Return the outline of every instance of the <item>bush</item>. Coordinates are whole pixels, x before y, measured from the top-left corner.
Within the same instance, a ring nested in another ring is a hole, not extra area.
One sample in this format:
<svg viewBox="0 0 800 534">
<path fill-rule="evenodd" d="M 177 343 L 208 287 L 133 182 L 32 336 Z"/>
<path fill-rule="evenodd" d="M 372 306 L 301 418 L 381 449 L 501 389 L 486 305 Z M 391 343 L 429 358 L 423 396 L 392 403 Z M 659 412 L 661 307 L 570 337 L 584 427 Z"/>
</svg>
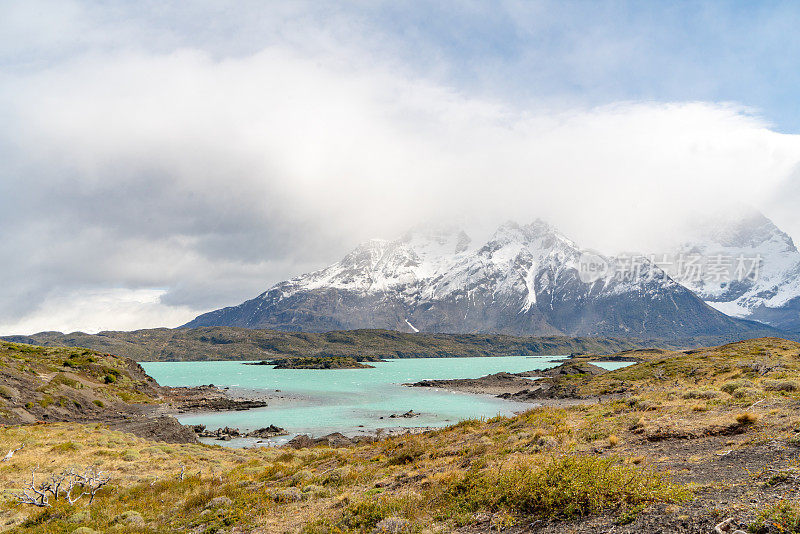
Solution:
<svg viewBox="0 0 800 534">
<path fill-rule="evenodd" d="M 779 532 L 789 534 L 796 534 L 800 533 L 800 510 L 792 504 L 786 501 L 780 501 L 759 513 L 757 521 L 749 525 L 749 532 L 760 533 Z"/>
<path fill-rule="evenodd" d="M 736 415 L 735 418 L 736 422 L 741 425 L 750 425 L 754 424 L 757 420 L 757 416 L 755 414 L 748 412 L 744 412 Z"/>
<path fill-rule="evenodd" d="M 62 373 L 58 373 L 50 380 L 49 385 L 52 386 L 65 385 L 72 388 L 78 388 L 78 381 L 68 377 Z"/>
<path fill-rule="evenodd" d="M 724 392 L 732 394 L 738 389 L 746 387 L 751 387 L 754 385 L 750 380 L 742 379 L 727 381 L 720 389 Z"/>
<path fill-rule="evenodd" d="M 415 442 L 410 442 L 401 446 L 399 452 L 389 458 L 387 463 L 390 465 L 406 465 L 412 463 L 422 456 L 425 452 L 421 446 Z"/>
<path fill-rule="evenodd" d="M 732 395 L 736 398 L 742 398 L 755 397 L 760 395 L 764 392 L 758 389 L 749 387 L 743 387 L 735 390 Z"/>
<path fill-rule="evenodd" d="M 714 390 L 691 390 L 682 394 L 683 399 L 713 399 L 719 396 L 721 392 Z"/>
<path fill-rule="evenodd" d="M 618 459 L 575 456 L 569 456 L 558 459 L 554 459 L 542 466 L 533 467 L 527 464 L 519 464 L 501 471 L 471 472 L 455 481 L 446 489 L 444 502 L 461 510 L 472 513 L 479 510 L 504 511 L 513 515 L 560 519 L 566 519 L 598 513 L 608 508 L 630 507 L 655 502 L 670 502 L 683 501 L 689 497 L 688 491 L 667 481 L 664 476 L 654 471 L 622 463 Z"/>
<path fill-rule="evenodd" d="M 422 505 L 420 496 L 409 495 L 400 497 L 370 499 L 351 504 L 346 507 L 339 522 L 335 525 L 335 529 L 327 530 L 325 532 L 337 532 L 346 531 L 369 532 L 376 528 L 378 524 L 388 518 L 392 518 L 392 522 L 406 524 L 402 517 L 409 517 L 419 510 Z"/>
<path fill-rule="evenodd" d="M 106 374 L 104 378 L 104 382 L 107 384 L 112 384 L 116 382 L 117 378 L 112 374 Z"/>
<path fill-rule="evenodd" d="M 797 381 L 793 380 L 765 380 L 761 383 L 764 390 L 771 391 L 782 391 L 791 392 L 796 391 L 800 389 L 800 385 Z"/>
<path fill-rule="evenodd" d="M 80 448 L 77 444 L 71 441 L 69 441 L 53 446 L 50 450 L 53 452 L 71 452 L 76 451 Z"/>
</svg>

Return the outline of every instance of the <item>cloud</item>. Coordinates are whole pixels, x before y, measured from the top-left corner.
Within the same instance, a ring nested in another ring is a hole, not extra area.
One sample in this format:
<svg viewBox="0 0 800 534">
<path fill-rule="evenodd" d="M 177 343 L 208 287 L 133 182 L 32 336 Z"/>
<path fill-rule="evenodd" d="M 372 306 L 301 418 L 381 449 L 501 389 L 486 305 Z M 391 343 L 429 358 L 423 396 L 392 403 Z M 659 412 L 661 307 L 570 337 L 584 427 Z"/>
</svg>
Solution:
<svg viewBox="0 0 800 534">
<path fill-rule="evenodd" d="M 599 106 L 534 106 L 471 95 L 391 62 L 377 61 L 371 52 L 316 34 L 314 47 L 274 42 L 228 56 L 192 46 L 159 45 L 149 49 L 114 46 L 108 33 L 94 31 L 92 48 L 37 68 L 17 68 L 0 79 L 0 247 L 12 255 L 0 268 L 0 333 L 34 329 L 112 329 L 179 324 L 196 313 L 249 298 L 281 279 L 333 262 L 358 242 L 373 237 L 394 237 L 410 226 L 429 220 L 456 220 L 479 240 L 502 220 L 546 218 L 584 245 L 609 250 L 656 247 L 670 237 L 672 225 L 706 206 L 743 201 L 783 213 L 799 199 L 777 195 L 800 160 L 800 137 L 773 132 L 757 115 L 739 105 L 702 102 L 622 102 Z M 87 16 L 67 11 L 69 20 Z M 800 226 L 785 228 L 800 235 Z"/>
<path fill-rule="evenodd" d="M 185 307 L 168 307 L 161 305 L 160 297 L 165 291 L 153 289 L 127 290 L 122 289 L 90 290 L 49 294 L 36 310 L 20 319 L 9 322 L 0 322 L 0 331 L 9 333 L 26 334 L 52 330 L 72 332 L 78 329 L 90 333 L 114 329 L 129 330 L 161 327 L 167 324 L 181 324 L 194 317 L 193 310 Z"/>
</svg>

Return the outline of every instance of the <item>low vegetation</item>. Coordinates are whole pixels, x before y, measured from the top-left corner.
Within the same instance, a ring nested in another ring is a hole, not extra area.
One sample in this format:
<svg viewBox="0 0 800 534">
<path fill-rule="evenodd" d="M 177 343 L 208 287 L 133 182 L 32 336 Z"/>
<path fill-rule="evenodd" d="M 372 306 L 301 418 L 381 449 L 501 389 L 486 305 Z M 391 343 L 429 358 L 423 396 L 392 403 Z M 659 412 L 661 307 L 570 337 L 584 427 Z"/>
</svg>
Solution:
<svg viewBox="0 0 800 534">
<path fill-rule="evenodd" d="M 229 449 L 198 444 L 166 444 L 147 441 L 97 425 L 68 423 L 5 427 L 0 432 L 0 450 L 21 449 L 0 466 L 0 486 L 6 489 L 0 519 L 5 528 L 24 533 L 95 532 L 301 532 L 310 533 L 377 532 L 559 532 L 613 531 L 618 532 L 711 532 L 715 524 L 731 516 L 753 532 L 798 532 L 798 520 L 797 483 L 796 448 L 800 436 L 799 391 L 772 384 L 800 380 L 800 344 L 766 338 L 695 352 L 639 352 L 641 363 L 597 376 L 566 375 L 553 378 L 575 387 L 583 395 L 603 396 L 602 402 L 537 407 L 516 416 L 464 421 L 440 430 L 387 438 L 370 444 L 338 448 L 323 446 L 304 449 Z M 89 504 L 87 499 L 72 504 L 62 499 L 41 510 L 13 498 L 25 486 L 34 467 L 42 477 L 91 466 L 111 478 Z"/>
<path fill-rule="evenodd" d="M 358 330 L 321 333 L 292 332 L 226 327 L 205 327 L 192 329 L 152 329 L 127 332 L 102 332 L 97 334 L 45 332 L 29 336 L 12 336 L 4 338 L 9 341 L 46 346 L 86 347 L 98 351 L 112 353 L 139 361 L 246 360 L 274 359 L 280 357 L 335 356 L 350 357 L 359 360 L 378 358 L 501 356 L 508 355 L 557 355 L 595 352 L 608 353 L 643 346 L 643 342 L 629 339 L 552 337 L 519 337 L 504 335 L 493 335 L 405 333 L 387 330 Z"/>
<path fill-rule="evenodd" d="M 157 402 L 157 385 L 135 362 L 112 355 L 81 348 L 48 348 L 0 341 L 0 424 L 31 423 L 38 421 L 81 420 L 103 419 L 109 410 L 122 410 L 131 403 L 147 404 Z"/>
</svg>

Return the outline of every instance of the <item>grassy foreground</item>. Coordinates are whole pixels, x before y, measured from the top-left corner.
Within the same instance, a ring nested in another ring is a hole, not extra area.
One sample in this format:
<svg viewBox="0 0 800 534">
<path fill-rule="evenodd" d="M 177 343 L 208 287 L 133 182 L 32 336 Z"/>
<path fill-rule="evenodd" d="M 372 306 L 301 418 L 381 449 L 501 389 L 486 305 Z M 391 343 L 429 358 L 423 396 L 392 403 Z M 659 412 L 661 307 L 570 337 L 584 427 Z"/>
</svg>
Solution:
<svg viewBox="0 0 800 534">
<path fill-rule="evenodd" d="M 195 444 L 183 445 L 153 443 L 95 425 L 65 423 L 0 428 L 0 450 L 26 446 L 0 465 L 0 480 L 5 491 L 0 526 L 18 532 L 89 534 L 93 532 L 411 532 L 595 532 L 613 529 L 617 532 L 711 532 L 716 523 L 730 516 L 752 532 L 800 532 L 800 515 L 797 508 L 797 445 L 800 441 L 800 344 L 777 339 L 761 339 L 698 351 L 678 352 L 655 351 L 634 353 L 643 363 L 595 377 L 567 376 L 557 378 L 586 396 L 604 396 L 601 404 L 536 408 L 514 417 L 467 421 L 439 431 L 390 438 L 371 444 L 342 448 L 232 450 Z M 33 467 L 42 475 L 95 464 L 113 478 L 89 506 L 85 499 L 71 505 L 60 500 L 45 510 L 15 503 L 10 493 L 28 481 Z"/>
</svg>

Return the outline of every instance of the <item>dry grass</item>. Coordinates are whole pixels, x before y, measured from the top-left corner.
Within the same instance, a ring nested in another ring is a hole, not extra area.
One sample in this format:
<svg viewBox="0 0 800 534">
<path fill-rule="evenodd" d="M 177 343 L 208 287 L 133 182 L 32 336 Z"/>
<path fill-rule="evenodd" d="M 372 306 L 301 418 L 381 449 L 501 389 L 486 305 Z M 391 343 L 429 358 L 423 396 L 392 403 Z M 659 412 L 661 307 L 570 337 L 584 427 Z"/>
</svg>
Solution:
<svg viewBox="0 0 800 534">
<path fill-rule="evenodd" d="M 476 512 L 490 512 L 496 524 L 510 525 L 534 517 L 564 518 L 599 513 L 609 506 L 627 518 L 648 503 L 682 501 L 687 491 L 649 468 L 657 459 L 649 456 L 645 437 L 654 431 L 701 435 L 740 424 L 741 440 L 789 438 L 798 422 L 795 391 L 764 387 L 765 380 L 800 380 L 800 345 L 766 340 L 689 353 L 653 352 L 647 362 L 591 379 L 571 377 L 586 392 L 625 390 L 608 403 L 563 408 L 537 408 L 514 417 L 466 421 L 439 431 L 387 439 L 374 444 L 342 449 L 270 450 L 236 450 L 200 445 L 168 445 L 149 442 L 95 425 L 55 424 L 0 428 L 0 452 L 26 444 L 10 462 L 0 463 L 0 482 L 4 488 L 16 488 L 38 464 L 44 474 L 73 466 L 98 465 L 113 476 L 113 486 L 91 508 L 60 505 L 43 512 L 6 503 L 0 512 L 0 522 L 17 533 L 70 533 L 81 524 L 99 531 L 140 532 L 178 532 L 204 528 L 210 533 L 236 525 L 254 532 L 367 532 L 387 516 L 409 521 L 415 531 L 449 531 L 472 521 Z M 760 392 L 759 400 L 743 398 L 723 390 L 724 385 L 739 379 Z M 145 525 L 138 530 L 121 525 L 130 511 L 140 514 Z M 599 447 L 613 447 L 618 458 L 594 457 Z M 558 498 L 570 492 L 579 497 L 568 501 Z M 695 389 L 703 395 L 683 395 Z M 183 465 L 186 478 L 178 479 Z"/>
<path fill-rule="evenodd" d="M 758 420 L 758 416 L 750 412 L 742 412 L 744 413 L 739 413 L 735 415 L 735 420 L 738 424 L 743 425 L 749 425 L 753 424 Z"/>
</svg>

